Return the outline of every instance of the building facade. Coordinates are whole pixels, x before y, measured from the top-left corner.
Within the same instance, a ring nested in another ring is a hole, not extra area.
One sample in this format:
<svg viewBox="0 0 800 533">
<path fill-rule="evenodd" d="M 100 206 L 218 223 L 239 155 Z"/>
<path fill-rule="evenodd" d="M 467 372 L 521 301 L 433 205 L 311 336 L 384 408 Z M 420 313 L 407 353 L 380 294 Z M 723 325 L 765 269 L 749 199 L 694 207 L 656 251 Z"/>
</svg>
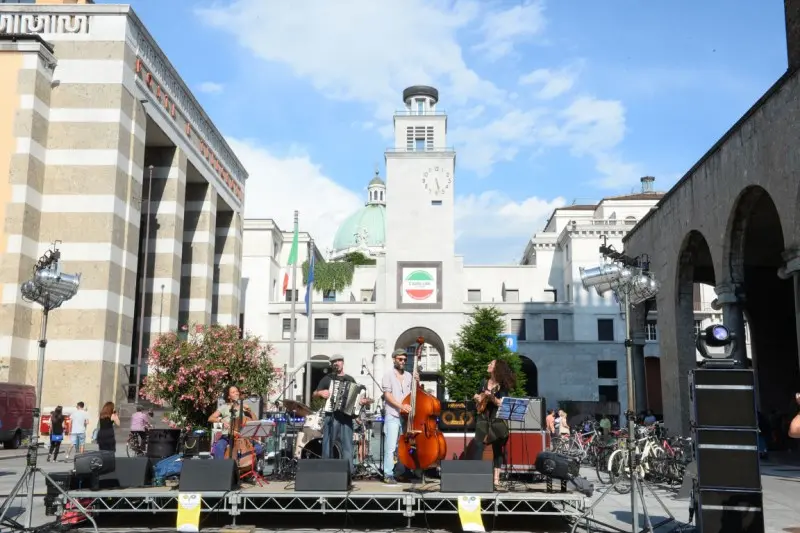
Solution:
<svg viewBox="0 0 800 533">
<path fill-rule="evenodd" d="M 308 357 L 314 362 L 312 385 L 317 382 L 330 354 L 344 354 L 346 370 L 379 396 L 378 386 L 369 375 L 379 381 L 395 348 L 409 349 L 419 335 L 427 339 L 421 364 L 425 386 L 445 397 L 447 392 L 436 384 L 435 375 L 450 356 L 450 346 L 475 306 L 495 306 L 506 314 L 507 330 L 523 359 L 529 394 L 543 396 L 552 407 L 563 400 L 593 402 L 594 408 L 619 414 L 627 408 L 624 339 L 624 316 L 612 296 L 601 297 L 582 289 L 578 267 L 598 265 L 601 234 L 621 250 L 623 237 L 655 204 L 662 195 L 647 190 L 635 195 L 607 198 L 595 204 L 556 209 L 543 231 L 532 236 L 520 265 L 465 265 L 463 258 L 455 253 L 454 194 L 457 185 L 454 149 L 447 147 L 446 114 L 437 108 L 438 90 L 425 86 L 408 88 L 403 95 L 404 108 L 394 114 L 395 145 L 385 151 L 386 182 L 376 176 L 368 185 L 365 206 L 344 222 L 327 254 L 309 245 L 309 234 L 300 233 L 300 263 L 312 252 L 317 258 L 337 259 L 356 250 L 375 259 L 376 265 L 355 266 L 352 284 L 340 292 L 313 292 L 311 323 L 305 313 L 305 287 L 298 278 L 296 294 L 281 291 L 293 233 L 269 220 L 244 220 L 243 290 L 242 310 L 245 329 L 276 346 L 276 365 L 297 377 L 287 396 L 304 398 L 302 368 Z M 297 298 L 294 358 L 290 361 L 291 297 Z"/>
<path fill-rule="evenodd" d="M 0 322 L 0 380 L 35 384 L 40 307 L 22 300 L 19 285 L 30 278 L 37 259 L 56 240 L 62 253 L 62 271 L 83 274 L 78 295 L 50 314 L 43 395 L 45 405 L 84 403 L 93 411 L 108 400 L 124 401 L 129 395 L 137 364 L 154 335 L 188 325 L 218 323 L 238 324 L 242 229 L 241 217 L 247 173 L 214 125 L 130 6 L 94 4 L 82 0 L 0 4 L 0 161 L 0 204 L 6 223 L 1 237 L 2 315 Z"/>
</svg>

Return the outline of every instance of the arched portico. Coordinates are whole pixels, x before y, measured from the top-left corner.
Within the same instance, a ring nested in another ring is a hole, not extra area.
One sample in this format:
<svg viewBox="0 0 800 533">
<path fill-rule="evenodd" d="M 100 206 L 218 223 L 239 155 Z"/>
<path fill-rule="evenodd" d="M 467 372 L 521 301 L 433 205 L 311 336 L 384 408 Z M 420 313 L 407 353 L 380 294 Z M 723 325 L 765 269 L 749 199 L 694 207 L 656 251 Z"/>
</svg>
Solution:
<svg viewBox="0 0 800 533">
<path fill-rule="evenodd" d="M 429 328 L 420 326 L 409 328 L 398 336 L 395 342 L 393 351 L 399 349 L 408 350 L 409 347 L 415 346 L 419 337 L 423 338 L 425 343 L 433 348 L 438 352 L 440 359 L 437 369 L 426 368 L 426 365 L 422 365 L 420 375 L 422 381 L 435 381 L 439 384 L 437 394 L 441 400 L 444 396 L 444 390 L 439 373 L 445 363 L 445 343 L 437 333 Z"/>
<path fill-rule="evenodd" d="M 522 365 L 521 369 L 526 378 L 525 389 L 526 396 L 533 397 L 538 397 L 538 369 L 534 361 L 524 354 L 520 354 Z"/>
</svg>

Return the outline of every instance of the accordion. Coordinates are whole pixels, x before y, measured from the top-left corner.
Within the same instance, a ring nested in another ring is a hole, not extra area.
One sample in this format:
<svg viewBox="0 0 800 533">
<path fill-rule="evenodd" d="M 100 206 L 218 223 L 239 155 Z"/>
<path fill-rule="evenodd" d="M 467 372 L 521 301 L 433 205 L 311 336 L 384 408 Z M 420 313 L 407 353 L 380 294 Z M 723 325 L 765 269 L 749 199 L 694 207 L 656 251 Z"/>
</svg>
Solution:
<svg viewBox="0 0 800 533">
<path fill-rule="evenodd" d="M 359 416 L 363 407 L 361 401 L 366 395 L 366 389 L 364 386 L 354 382 L 337 379 L 333 379 L 329 389 L 329 396 L 323 409 L 325 413 L 339 412 L 351 416 Z"/>
</svg>

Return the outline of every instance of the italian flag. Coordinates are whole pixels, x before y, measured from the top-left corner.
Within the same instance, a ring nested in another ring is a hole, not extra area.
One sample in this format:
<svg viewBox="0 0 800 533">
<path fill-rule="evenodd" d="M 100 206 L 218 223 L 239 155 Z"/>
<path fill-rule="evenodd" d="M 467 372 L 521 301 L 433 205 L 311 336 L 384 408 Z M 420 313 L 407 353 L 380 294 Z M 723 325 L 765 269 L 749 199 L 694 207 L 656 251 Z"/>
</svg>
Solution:
<svg viewBox="0 0 800 533">
<path fill-rule="evenodd" d="M 287 263 L 287 267 L 285 271 L 283 282 L 283 295 L 285 296 L 288 288 L 289 280 L 289 269 L 297 263 L 298 253 L 298 226 L 299 225 L 295 224 L 293 236 L 292 245 Z"/>
</svg>

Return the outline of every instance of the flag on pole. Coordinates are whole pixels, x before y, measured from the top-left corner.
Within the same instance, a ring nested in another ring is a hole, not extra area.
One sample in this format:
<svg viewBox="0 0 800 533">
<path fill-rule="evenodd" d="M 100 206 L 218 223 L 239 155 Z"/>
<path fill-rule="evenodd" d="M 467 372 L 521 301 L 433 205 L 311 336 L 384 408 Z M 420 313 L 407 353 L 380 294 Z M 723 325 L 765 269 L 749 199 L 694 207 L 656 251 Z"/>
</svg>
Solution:
<svg viewBox="0 0 800 533">
<path fill-rule="evenodd" d="M 313 289 L 314 274 L 315 258 L 312 250 L 309 261 L 309 266 L 307 284 L 307 288 L 305 297 L 306 313 L 308 316 L 310 313 L 311 299 L 312 287 Z"/>
<path fill-rule="evenodd" d="M 285 296 L 288 288 L 289 280 L 289 267 L 296 264 L 298 255 L 298 227 L 296 223 L 295 224 L 292 245 L 289 256 L 283 282 L 283 295 Z"/>
</svg>

